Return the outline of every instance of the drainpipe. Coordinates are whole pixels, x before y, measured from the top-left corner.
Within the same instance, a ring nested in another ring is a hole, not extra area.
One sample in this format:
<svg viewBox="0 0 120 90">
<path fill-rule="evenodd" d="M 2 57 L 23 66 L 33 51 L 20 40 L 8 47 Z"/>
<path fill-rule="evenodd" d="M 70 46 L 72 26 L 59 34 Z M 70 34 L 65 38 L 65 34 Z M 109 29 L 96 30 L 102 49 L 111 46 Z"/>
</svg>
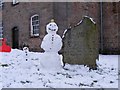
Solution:
<svg viewBox="0 0 120 90">
<path fill-rule="evenodd" d="M 101 42 L 100 40 L 101 45 L 100 43 L 101 53 L 103 52 L 103 4 L 102 0 L 100 0 L 100 24 L 101 22 L 100 27 L 100 36 L 101 34 L 100 38 L 101 36 Z"/>
</svg>

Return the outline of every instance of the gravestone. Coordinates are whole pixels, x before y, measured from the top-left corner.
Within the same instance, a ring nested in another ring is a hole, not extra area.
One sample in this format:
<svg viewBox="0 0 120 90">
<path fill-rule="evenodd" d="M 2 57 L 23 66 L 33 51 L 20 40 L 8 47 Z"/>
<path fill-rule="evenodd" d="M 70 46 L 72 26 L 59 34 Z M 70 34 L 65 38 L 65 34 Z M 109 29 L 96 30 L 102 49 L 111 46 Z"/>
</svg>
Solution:
<svg viewBox="0 0 120 90">
<path fill-rule="evenodd" d="M 95 22 L 90 18 L 88 17 L 84 17 L 81 21 L 80 23 L 79 23 L 75 26 L 69 29 L 68 29 L 64 35 L 63 42 L 63 61 L 64 63 L 73 64 L 87 65 L 88 66 L 91 68 L 95 69 L 96 67 L 96 59 L 98 59 L 99 53 L 99 42 L 98 37 L 99 33 L 98 35 L 98 30 L 97 30 Z"/>
</svg>

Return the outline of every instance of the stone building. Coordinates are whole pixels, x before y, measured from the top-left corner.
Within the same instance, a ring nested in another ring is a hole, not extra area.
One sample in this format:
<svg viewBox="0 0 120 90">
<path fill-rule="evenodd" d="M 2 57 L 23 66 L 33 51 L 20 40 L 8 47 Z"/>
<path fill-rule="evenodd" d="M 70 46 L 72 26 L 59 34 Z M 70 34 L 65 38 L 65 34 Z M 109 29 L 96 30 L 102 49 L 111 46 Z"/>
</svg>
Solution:
<svg viewBox="0 0 120 90">
<path fill-rule="evenodd" d="M 4 37 L 7 38 L 7 41 L 10 46 L 14 48 L 22 48 L 23 45 L 28 45 L 31 51 L 32 50 L 40 50 L 40 46 L 43 36 L 44 38 L 45 32 L 45 26 L 50 19 L 53 18 L 52 5 L 52 3 L 20 3 L 13 5 L 12 2 L 5 2 L 3 8 L 3 17 Z M 32 23 L 35 23 L 39 25 L 37 27 L 37 25 L 33 27 L 34 26 L 30 24 Z M 35 28 L 35 30 L 33 33 L 33 28 Z"/>
<path fill-rule="evenodd" d="M 2 1 L 0 1 L 0 38 L 4 37 L 3 36 L 3 31 L 2 28 L 3 30 L 2 25 Z"/>
<path fill-rule="evenodd" d="M 120 42 L 119 37 L 120 39 L 120 34 L 119 30 L 120 30 L 119 28 L 120 24 L 119 20 L 120 20 L 118 16 L 120 16 L 120 2 L 114 2 L 110 3 L 103 3 L 102 8 L 102 16 L 101 20 L 102 22 L 101 29 L 102 27 L 101 32 L 101 47 L 102 53 L 119 53 L 120 55 Z"/>
<path fill-rule="evenodd" d="M 7 40 L 8 44 L 13 48 L 17 48 L 21 49 L 24 45 L 28 45 L 31 51 L 42 51 L 42 49 L 40 47 L 41 42 L 43 38 L 46 33 L 45 28 L 46 24 L 53 18 L 54 18 L 56 23 L 58 24 L 59 28 L 58 34 L 62 35 L 65 29 L 75 25 L 76 24 L 81 20 L 83 16 L 88 16 L 93 18 L 93 19 L 97 24 L 97 30 L 98 28 L 100 34 L 99 35 L 100 44 L 99 47 L 100 53 L 108 54 L 111 53 L 117 54 L 120 53 L 120 45 L 118 41 L 119 34 L 118 33 L 118 24 L 119 26 L 118 19 L 118 12 L 119 8 L 118 4 L 120 3 L 112 2 L 103 3 L 97 2 L 19 2 L 15 3 L 9 2 L 5 2 L 3 6 L 3 27 L 4 31 L 3 32 L 4 36 L 2 37 L 7 38 Z"/>
</svg>

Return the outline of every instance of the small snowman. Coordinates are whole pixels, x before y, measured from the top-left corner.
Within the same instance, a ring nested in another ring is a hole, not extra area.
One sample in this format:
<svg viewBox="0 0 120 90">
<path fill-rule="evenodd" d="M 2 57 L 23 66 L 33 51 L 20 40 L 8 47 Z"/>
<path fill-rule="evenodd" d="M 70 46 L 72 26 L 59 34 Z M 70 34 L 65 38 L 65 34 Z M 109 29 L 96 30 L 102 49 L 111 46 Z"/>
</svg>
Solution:
<svg viewBox="0 0 120 90">
<path fill-rule="evenodd" d="M 25 54 L 25 58 L 27 62 L 28 60 L 28 56 L 29 48 L 28 47 L 24 47 L 23 50 Z"/>
<path fill-rule="evenodd" d="M 24 47 L 23 50 L 24 56 L 22 61 L 21 59 L 21 67 L 25 69 L 30 69 L 33 65 L 31 60 L 29 60 L 29 48 L 28 47 Z"/>
<path fill-rule="evenodd" d="M 45 36 L 43 39 L 41 46 L 42 49 L 43 47 L 44 51 L 45 51 L 43 57 L 44 55 L 44 60 L 41 60 L 40 63 L 42 67 L 50 69 L 50 68 L 53 69 L 60 69 L 62 67 L 61 64 L 61 60 L 59 55 L 58 52 L 61 48 L 62 46 L 62 38 L 57 34 L 58 28 L 57 24 L 55 23 L 53 19 L 52 19 L 50 23 L 47 24 L 46 29 L 46 30 L 48 34 L 46 35 Z"/>
</svg>

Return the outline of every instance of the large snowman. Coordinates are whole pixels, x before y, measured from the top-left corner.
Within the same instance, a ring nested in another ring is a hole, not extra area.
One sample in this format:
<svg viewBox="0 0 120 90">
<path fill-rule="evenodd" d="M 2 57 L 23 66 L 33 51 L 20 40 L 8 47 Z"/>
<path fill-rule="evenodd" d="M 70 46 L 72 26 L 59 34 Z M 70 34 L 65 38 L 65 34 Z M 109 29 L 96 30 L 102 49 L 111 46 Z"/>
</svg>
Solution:
<svg viewBox="0 0 120 90">
<path fill-rule="evenodd" d="M 43 57 L 44 59 L 40 61 L 41 67 L 45 68 L 46 69 L 58 69 L 56 70 L 61 69 L 62 65 L 61 67 L 61 63 L 60 54 L 59 56 L 58 51 L 61 49 L 62 45 L 62 41 L 61 37 L 57 34 L 58 28 L 57 24 L 55 23 L 53 19 L 52 19 L 50 23 L 48 23 L 46 27 L 47 35 L 45 35 L 45 37 L 43 39 L 41 46 L 41 48 L 43 48 L 45 52 L 43 53 Z"/>
</svg>

